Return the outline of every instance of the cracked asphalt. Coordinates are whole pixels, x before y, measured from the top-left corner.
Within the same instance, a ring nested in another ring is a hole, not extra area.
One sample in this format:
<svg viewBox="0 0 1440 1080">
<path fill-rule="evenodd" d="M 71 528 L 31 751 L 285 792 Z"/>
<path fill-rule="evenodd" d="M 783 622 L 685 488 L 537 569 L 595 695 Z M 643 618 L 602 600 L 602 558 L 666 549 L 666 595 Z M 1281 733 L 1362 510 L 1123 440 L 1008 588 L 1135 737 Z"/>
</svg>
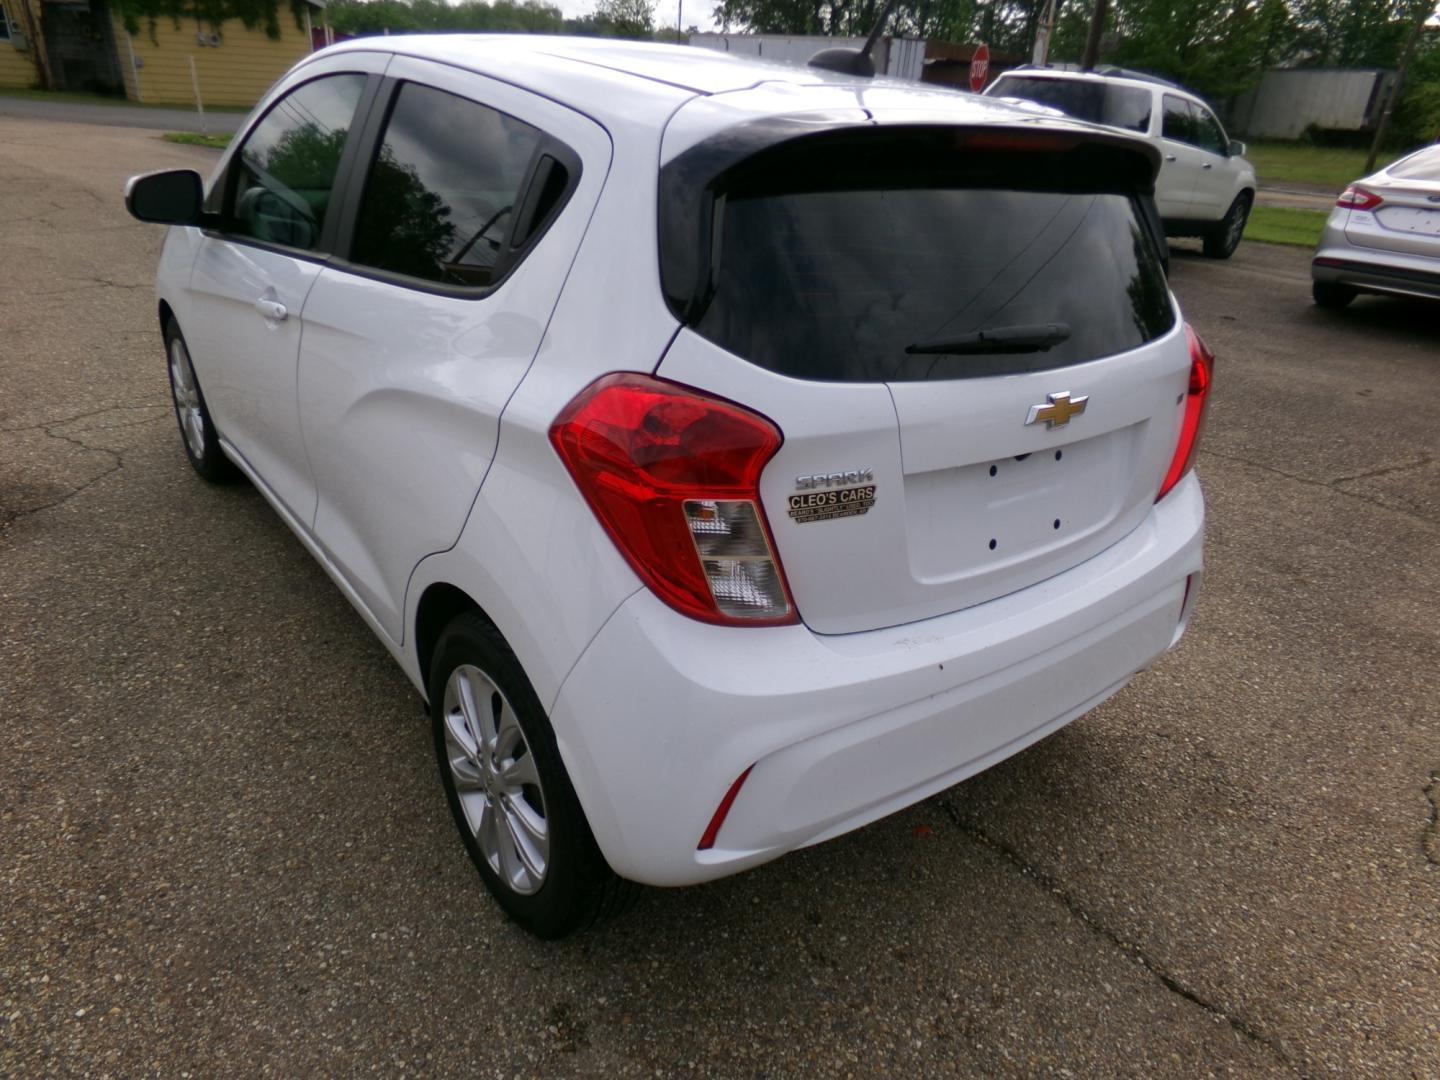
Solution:
<svg viewBox="0 0 1440 1080">
<path fill-rule="evenodd" d="M 0 117 L 0 795 L 0 1075 L 51 1076 L 432 1074 L 439 1076 L 1199 1076 L 1432 1078 L 1440 1075 L 1440 437 L 1440 325 L 1435 308 L 1370 298 L 1337 315 L 1310 306 L 1305 251 L 1246 244 L 1228 265 L 1177 252 L 1173 282 L 1188 314 L 1218 354 L 1217 388 L 1199 463 L 1210 507 L 1205 593 L 1183 645 L 1100 709 L 996 769 L 865 830 L 705 888 L 647 892 L 625 917 L 565 943 L 538 944 L 505 922 L 480 888 L 448 821 L 417 697 L 345 601 L 250 487 L 208 488 L 187 469 L 171 413 L 150 285 L 161 234 L 124 216 L 120 185 L 132 171 L 214 162 L 211 152 L 164 143 L 152 132 Z"/>
</svg>

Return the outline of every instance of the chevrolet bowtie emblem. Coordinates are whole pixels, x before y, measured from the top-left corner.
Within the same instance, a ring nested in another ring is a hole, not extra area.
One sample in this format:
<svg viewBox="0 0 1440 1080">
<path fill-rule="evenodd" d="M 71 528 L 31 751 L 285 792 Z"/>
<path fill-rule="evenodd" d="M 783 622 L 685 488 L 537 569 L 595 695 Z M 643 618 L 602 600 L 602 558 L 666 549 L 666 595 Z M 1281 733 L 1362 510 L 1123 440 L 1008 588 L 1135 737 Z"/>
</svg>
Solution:
<svg viewBox="0 0 1440 1080">
<path fill-rule="evenodd" d="M 1067 425 L 1071 417 L 1084 413 L 1088 399 L 1088 395 L 1072 397 L 1069 391 L 1047 394 L 1047 404 L 1030 406 L 1025 424 L 1032 425 L 1043 421 L 1049 429 Z"/>
</svg>

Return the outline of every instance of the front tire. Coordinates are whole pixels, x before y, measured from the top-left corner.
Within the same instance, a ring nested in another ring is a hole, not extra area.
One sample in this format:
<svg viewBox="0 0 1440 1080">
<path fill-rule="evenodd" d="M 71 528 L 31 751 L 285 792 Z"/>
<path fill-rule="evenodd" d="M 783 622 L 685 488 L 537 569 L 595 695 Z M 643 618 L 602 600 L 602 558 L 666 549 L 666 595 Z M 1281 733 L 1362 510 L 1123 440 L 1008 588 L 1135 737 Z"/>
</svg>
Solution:
<svg viewBox="0 0 1440 1080">
<path fill-rule="evenodd" d="M 621 909 L 634 894 L 634 886 L 615 876 L 599 851 L 560 756 L 547 716 L 520 664 L 499 633 L 475 611 L 458 615 L 444 630 L 435 650 L 429 681 L 434 746 L 447 799 L 462 840 L 485 885 L 505 912 L 534 935 L 547 940 L 562 937 Z"/>
<path fill-rule="evenodd" d="M 1253 197 L 1247 192 L 1242 192 L 1232 203 L 1224 218 L 1206 231 L 1203 237 L 1203 252 L 1206 257 L 1218 259 L 1227 259 L 1233 255 L 1242 237 L 1251 207 Z"/>
<path fill-rule="evenodd" d="M 1357 296 L 1357 290 L 1352 287 L 1330 282 L 1314 281 L 1312 285 L 1312 296 L 1315 304 L 1320 307 L 1331 310 L 1340 310 L 1349 305 Z"/>
<path fill-rule="evenodd" d="M 239 471 L 225 455 L 219 444 L 217 432 L 193 367 L 187 345 L 176 320 L 172 317 L 166 321 L 164 332 L 171 395 L 186 457 L 196 472 L 207 481 L 213 483 L 227 483 L 239 479 Z"/>
</svg>

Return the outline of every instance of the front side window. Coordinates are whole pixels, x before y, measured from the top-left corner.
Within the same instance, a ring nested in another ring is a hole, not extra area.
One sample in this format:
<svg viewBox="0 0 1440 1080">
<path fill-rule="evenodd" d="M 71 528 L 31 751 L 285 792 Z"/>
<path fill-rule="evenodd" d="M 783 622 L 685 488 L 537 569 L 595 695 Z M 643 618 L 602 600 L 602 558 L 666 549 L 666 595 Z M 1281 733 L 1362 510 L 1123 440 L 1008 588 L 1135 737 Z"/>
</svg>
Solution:
<svg viewBox="0 0 1440 1080">
<path fill-rule="evenodd" d="M 1196 145 L 1209 152 L 1219 155 L 1225 156 L 1227 142 L 1223 130 L 1218 121 L 1208 109 L 1193 103 L 1191 105 L 1194 115 Z"/>
<path fill-rule="evenodd" d="M 1194 117 L 1188 102 L 1181 98 L 1167 94 L 1163 98 L 1164 108 L 1162 134 L 1164 138 L 1187 143 L 1193 145 L 1197 143 Z"/>
<path fill-rule="evenodd" d="M 324 77 L 305 84 L 281 99 L 247 137 L 236 158 L 237 175 L 228 217 L 228 229 L 234 234 L 277 245 L 304 250 L 316 249 L 330 204 L 340 160 L 367 77 L 358 73 Z"/>
<path fill-rule="evenodd" d="M 416 84 L 403 85 L 386 126 L 384 139 L 370 168 L 349 259 L 356 264 L 441 284 L 478 287 L 488 286 L 497 279 L 533 157 L 545 138 L 538 129 L 501 112 L 452 94 Z"/>
</svg>

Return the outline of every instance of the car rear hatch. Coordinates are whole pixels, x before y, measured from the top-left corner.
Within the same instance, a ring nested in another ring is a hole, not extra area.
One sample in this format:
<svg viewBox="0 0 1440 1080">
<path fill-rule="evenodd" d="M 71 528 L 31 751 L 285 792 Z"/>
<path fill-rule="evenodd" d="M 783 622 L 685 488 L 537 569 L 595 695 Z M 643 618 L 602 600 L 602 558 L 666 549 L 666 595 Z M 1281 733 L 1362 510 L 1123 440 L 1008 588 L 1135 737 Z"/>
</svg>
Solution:
<svg viewBox="0 0 1440 1080">
<path fill-rule="evenodd" d="M 844 633 L 900 624 L 968 607 L 1052 578 L 1115 543 L 1145 519 L 1175 450 L 1190 366 L 1188 349 L 1139 200 L 1154 180 L 1153 152 L 1121 135 L 1070 129 L 837 124 L 832 129 L 789 139 L 725 132 L 723 149 L 698 145 L 662 169 L 662 273 L 668 301 L 684 323 L 657 374 L 741 403 L 775 421 L 785 440 L 760 481 L 762 502 L 799 615 L 817 633 Z"/>
</svg>

